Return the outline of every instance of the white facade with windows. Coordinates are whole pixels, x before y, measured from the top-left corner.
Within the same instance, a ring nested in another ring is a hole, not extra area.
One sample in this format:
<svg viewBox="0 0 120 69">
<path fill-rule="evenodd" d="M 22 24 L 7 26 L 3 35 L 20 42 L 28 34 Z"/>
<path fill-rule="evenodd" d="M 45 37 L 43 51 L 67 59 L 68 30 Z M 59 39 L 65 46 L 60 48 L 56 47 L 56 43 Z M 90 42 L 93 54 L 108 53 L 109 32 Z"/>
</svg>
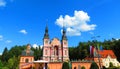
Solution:
<svg viewBox="0 0 120 69">
<path fill-rule="evenodd" d="M 107 69 L 110 65 L 110 61 L 113 65 L 114 66 L 118 66 L 116 67 L 120 66 L 120 64 L 117 60 L 116 58 L 112 58 L 109 54 L 107 57 L 102 59 L 103 67 L 104 65 Z"/>
</svg>

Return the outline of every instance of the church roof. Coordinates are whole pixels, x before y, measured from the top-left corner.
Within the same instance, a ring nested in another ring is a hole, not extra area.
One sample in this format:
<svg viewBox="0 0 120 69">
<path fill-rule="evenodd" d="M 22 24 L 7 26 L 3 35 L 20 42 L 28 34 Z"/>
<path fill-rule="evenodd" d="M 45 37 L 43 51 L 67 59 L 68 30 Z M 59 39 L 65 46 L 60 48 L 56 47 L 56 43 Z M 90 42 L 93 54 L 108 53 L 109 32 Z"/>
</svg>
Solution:
<svg viewBox="0 0 120 69">
<path fill-rule="evenodd" d="M 112 58 L 116 58 L 116 57 L 113 51 L 111 50 L 103 50 L 101 51 L 100 49 L 99 54 L 100 54 L 100 58 L 107 58 L 109 56 Z M 93 57 L 87 56 L 89 57 L 84 58 L 87 60 L 93 60 L 93 58 Z M 94 57 L 95 58 L 99 58 L 98 57 Z"/>
<path fill-rule="evenodd" d="M 113 51 L 111 50 L 101 50 L 103 51 L 99 51 L 99 53 L 102 59 L 103 58 L 107 58 L 109 56 L 112 58 L 116 58 L 116 57 Z"/>
<path fill-rule="evenodd" d="M 33 56 L 34 53 L 31 49 L 28 54 L 25 49 L 23 52 L 22 50 L 22 56 Z"/>
</svg>

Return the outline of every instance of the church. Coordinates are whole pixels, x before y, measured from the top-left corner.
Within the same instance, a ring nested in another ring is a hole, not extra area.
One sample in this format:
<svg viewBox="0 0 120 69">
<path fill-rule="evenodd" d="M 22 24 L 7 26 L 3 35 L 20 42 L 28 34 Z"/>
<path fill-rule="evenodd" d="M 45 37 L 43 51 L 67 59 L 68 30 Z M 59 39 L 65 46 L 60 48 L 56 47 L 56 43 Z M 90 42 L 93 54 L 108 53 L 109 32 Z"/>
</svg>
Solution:
<svg viewBox="0 0 120 69">
<path fill-rule="evenodd" d="M 48 27 L 46 25 L 45 31 L 43 37 L 43 53 L 42 60 L 39 60 L 35 61 L 34 58 L 34 53 L 31 49 L 31 48 L 30 44 L 27 45 L 26 50 L 23 50 L 21 56 L 20 55 L 20 60 L 19 69 L 29 69 L 33 68 L 38 69 L 62 69 L 62 65 L 64 61 L 68 61 L 69 59 L 68 41 L 66 34 L 66 32 L 64 28 L 62 32 L 61 40 L 57 38 L 52 38 L 54 39 L 50 40 L 48 31 Z M 109 63 L 112 62 L 114 66 L 120 66 L 120 63 L 118 62 L 116 57 L 113 51 L 111 50 L 101 50 L 103 51 L 99 51 L 99 53 L 101 57 L 101 59 L 100 57 L 98 61 L 98 57 L 91 57 L 93 58 L 89 57 L 85 58 L 86 59 L 82 61 L 76 60 L 78 61 L 71 61 L 71 63 L 72 69 L 80 69 L 83 65 L 86 69 L 90 69 L 91 64 L 93 61 L 96 62 L 99 67 L 105 66 L 106 68 L 109 67 Z M 80 54 L 75 54 L 78 55 Z"/>
<path fill-rule="evenodd" d="M 63 29 L 62 35 L 62 39 L 61 40 L 57 38 L 52 38 L 54 39 L 50 40 L 48 31 L 48 27 L 46 25 L 45 32 L 43 40 L 43 60 L 51 62 L 58 61 L 62 61 L 69 60 L 68 44 L 66 33 L 65 29 Z"/>
</svg>

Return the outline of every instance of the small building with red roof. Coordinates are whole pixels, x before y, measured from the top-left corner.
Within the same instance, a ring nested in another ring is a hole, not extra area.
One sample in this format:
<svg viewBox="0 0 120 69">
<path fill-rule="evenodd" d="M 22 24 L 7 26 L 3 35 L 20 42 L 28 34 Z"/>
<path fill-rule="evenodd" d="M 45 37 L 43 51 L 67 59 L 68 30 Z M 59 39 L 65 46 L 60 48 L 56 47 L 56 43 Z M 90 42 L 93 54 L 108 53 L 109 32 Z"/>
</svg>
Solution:
<svg viewBox="0 0 120 69">
<path fill-rule="evenodd" d="M 99 51 L 100 57 L 102 60 L 102 65 L 106 67 L 107 68 L 109 67 L 110 61 L 113 65 L 114 66 L 120 66 L 120 64 L 117 60 L 117 58 L 113 51 L 114 50 L 101 50 L 103 51 Z"/>
</svg>

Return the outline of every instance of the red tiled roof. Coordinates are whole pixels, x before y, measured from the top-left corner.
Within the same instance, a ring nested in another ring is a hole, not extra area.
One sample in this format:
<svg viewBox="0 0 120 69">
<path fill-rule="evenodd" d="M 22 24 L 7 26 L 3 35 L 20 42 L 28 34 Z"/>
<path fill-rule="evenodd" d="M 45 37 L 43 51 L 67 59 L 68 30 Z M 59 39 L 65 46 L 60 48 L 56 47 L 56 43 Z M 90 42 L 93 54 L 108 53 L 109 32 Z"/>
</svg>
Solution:
<svg viewBox="0 0 120 69">
<path fill-rule="evenodd" d="M 101 50 L 103 51 L 99 51 L 99 53 L 101 56 L 101 58 L 107 58 L 108 54 L 111 58 L 116 58 L 116 57 L 113 51 L 111 50 Z"/>
</svg>

